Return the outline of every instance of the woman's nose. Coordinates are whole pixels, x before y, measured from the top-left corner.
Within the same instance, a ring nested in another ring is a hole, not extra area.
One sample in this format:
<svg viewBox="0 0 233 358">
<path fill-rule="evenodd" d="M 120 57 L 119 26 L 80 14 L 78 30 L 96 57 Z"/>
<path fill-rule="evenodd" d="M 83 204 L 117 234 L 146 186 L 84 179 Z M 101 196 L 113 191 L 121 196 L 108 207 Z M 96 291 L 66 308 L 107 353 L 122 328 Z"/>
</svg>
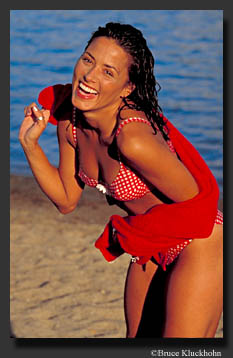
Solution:
<svg viewBox="0 0 233 358">
<path fill-rule="evenodd" d="M 89 68 L 89 70 L 85 73 L 84 78 L 87 82 L 96 82 L 97 71 L 96 66 L 91 67 L 93 68 Z"/>
</svg>

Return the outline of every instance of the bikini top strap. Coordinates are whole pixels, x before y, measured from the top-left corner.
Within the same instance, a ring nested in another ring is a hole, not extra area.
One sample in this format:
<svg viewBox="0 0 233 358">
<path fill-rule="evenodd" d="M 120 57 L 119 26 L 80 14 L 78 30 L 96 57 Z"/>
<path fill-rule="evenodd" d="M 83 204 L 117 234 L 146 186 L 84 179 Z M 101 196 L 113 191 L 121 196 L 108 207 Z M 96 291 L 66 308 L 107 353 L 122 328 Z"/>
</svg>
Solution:
<svg viewBox="0 0 233 358">
<path fill-rule="evenodd" d="M 75 126 L 76 118 L 76 109 L 73 105 L 72 118 L 72 129 L 73 137 L 75 144 L 76 146 L 77 144 L 77 127 Z"/>
<path fill-rule="evenodd" d="M 77 144 L 77 129 L 74 125 L 73 123 L 72 126 L 72 131 L 73 137 L 75 144 L 76 146 Z"/>
<path fill-rule="evenodd" d="M 149 120 L 139 117 L 132 117 L 125 119 L 121 121 L 116 132 L 116 138 L 119 135 L 121 130 L 124 126 L 125 125 L 132 122 L 139 122 L 147 124 L 151 126 L 151 124 Z"/>
</svg>

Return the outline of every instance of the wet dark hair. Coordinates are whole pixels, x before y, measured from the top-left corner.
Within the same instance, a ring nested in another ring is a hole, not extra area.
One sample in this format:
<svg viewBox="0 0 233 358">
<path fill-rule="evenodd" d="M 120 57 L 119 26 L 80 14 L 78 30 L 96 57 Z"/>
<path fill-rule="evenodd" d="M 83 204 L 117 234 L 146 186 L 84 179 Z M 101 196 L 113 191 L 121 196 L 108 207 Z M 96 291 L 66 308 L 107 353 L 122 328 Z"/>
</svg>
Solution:
<svg viewBox="0 0 233 358">
<path fill-rule="evenodd" d="M 129 79 L 131 83 L 135 85 L 135 88 L 128 97 L 124 98 L 124 104 L 119 111 L 118 118 L 121 118 L 120 115 L 121 110 L 126 107 L 133 109 L 139 110 L 144 112 L 151 123 L 156 133 L 155 123 L 157 125 L 166 140 L 168 139 L 167 132 L 167 128 L 165 128 L 165 123 L 163 119 L 162 110 L 158 103 L 158 93 L 160 87 L 154 76 L 154 58 L 147 45 L 147 43 L 142 34 L 142 32 L 131 25 L 118 23 L 109 22 L 103 27 L 99 27 L 92 35 L 85 49 L 86 50 L 93 40 L 98 37 L 105 37 L 113 39 L 119 45 L 131 56 L 132 62 L 129 68 Z M 158 86 L 158 91 L 156 88 Z"/>
</svg>

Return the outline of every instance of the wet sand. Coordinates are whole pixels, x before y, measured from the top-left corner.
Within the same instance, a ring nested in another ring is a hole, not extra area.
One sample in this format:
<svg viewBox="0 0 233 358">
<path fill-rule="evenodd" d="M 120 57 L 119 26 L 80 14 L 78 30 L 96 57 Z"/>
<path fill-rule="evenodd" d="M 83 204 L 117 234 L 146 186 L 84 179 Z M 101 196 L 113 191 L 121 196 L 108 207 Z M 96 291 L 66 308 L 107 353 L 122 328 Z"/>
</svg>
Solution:
<svg viewBox="0 0 233 358">
<path fill-rule="evenodd" d="M 123 301 L 125 277 L 130 258 L 126 253 L 109 265 L 94 246 L 95 240 L 102 232 L 105 225 L 108 221 L 110 215 L 115 214 L 126 215 L 118 208 L 108 206 L 103 195 L 94 189 L 86 188 L 78 208 L 73 212 L 67 215 L 61 215 L 41 191 L 33 178 L 20 176 L 11 176 L 10 181 L 11 186 L 10 266 L 11 273 L 10 288 L 10 314 L 12 330 L 16 337 L 23 338 L 124 338 L 126 331 L 124 317 Z M 220 339 L 223 335 L 223 323 L 221 319 L 216 335 Z"/>
</svg>

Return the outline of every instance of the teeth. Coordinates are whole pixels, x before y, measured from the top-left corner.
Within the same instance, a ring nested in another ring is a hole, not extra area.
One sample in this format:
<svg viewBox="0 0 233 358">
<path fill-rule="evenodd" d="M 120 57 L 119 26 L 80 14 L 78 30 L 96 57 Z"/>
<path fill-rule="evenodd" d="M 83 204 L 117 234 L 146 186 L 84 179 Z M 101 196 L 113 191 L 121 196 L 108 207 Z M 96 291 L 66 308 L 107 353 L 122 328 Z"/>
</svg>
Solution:
<svg viewBox="0 0 233 358">
<path fill-rule="evenodd" d="M 80 85 L 79 85 L 81 89 L 82 89 L 86 92 L 94 94 L 98 94 L 96 93 L 98 92 L 86 86 L 81 82 L 80 81 Z"/>
</svg>

